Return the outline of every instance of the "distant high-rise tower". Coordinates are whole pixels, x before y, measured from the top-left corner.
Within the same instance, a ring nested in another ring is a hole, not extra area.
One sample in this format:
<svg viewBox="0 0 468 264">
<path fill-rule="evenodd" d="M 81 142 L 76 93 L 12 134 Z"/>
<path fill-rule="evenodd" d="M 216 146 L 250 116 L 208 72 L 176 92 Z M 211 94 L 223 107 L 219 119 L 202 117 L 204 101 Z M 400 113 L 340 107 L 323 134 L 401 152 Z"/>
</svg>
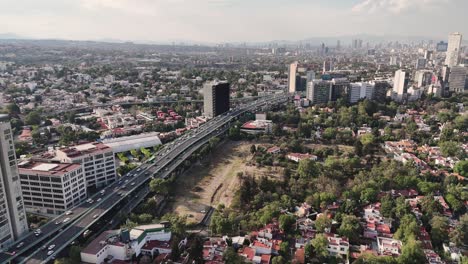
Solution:
<svg viewBox="0 0 468 264">
<path fill-rule="evenodd" d="M 449 35 L 448 46 L 446 56 L 445 64 L 449 66 L 450 67 L 455 66 L 460 63 L 459 62 L 460 50 L 462 40 L 462 36 L 460 33 L 456 32 Z"/>
<path fill-rule="evenodd" d="M 219 115 L 229 111 L 230 107 L 230 85 L 226 82 L 221 82 L 216 81 L 212 82 L 209 82 L 204 85 L 204 91 L 203 89 L 204 97 L 204 115 L 211 118 Z"/>
<path fill-rule="evenodd" d="M 393 88 L 394 99 L 397 101 L 401 101 L 403 98 L 405 91 L 406 86 L 408 81 L 406 72 L 402 70 L 399 70 L 395 72 L 395 74 Z"/>
<path fill-rule="evenodd" d="M 28 229 L 27 219 L 23 200 L 19 177 L 13 140 L 13 134 L 8 115 L 0 115 L 0 199 L 0 247 L 4 248 L 10 243 L 22 236 Z"/>
<path fill-rule="evenodd" d="M 295 93 L 296 91 L 296 79 L 298 64 L 298 62 L 295 62 L 289 65 L 288 84 L 288 89 L 289 93 Z"/>
<path fill-rule="evenodd" d="M 337 41 L 336 49 L 339 50 L 341 49 L 341 42 L 342 41 L 338 40 Z"/>
<path fill-rule="evenodd" d="M 331 71 L 333 71 L 334 68 L 332 59 L 327 58 L 329 59 L 324 60 L 323 65 L 323 73 Z"/>
</svg>

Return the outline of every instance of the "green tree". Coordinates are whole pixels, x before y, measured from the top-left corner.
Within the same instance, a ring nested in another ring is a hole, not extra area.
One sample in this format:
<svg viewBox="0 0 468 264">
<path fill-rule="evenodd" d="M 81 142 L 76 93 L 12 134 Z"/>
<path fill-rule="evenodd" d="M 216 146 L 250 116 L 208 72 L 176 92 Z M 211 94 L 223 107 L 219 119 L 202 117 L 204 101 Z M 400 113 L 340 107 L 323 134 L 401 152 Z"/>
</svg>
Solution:
<svg viewBox="0 0 468 264">
<path fill-rule="evenodd" d="M 360 233 L 361 226 L 360 225 L 359 220 L 356 216 L 352 215 L 347 215 L 343 216 L 341 224 L 338 230 L 339 234 L 348 238 L 352 240 L 359 237 Z"/>
<path fill-rule="evenodd" d="M 308 178 L 317 177 L 319 173 L 319 169 L 315 161 L 307 159 L 302 159 L 304 160 L 300 160 L 299 162 L 298 171 L 297 169 L 298 175 L 302 178 Z"/>
<path fill-rule="evenodd" d="M 250 150 L 251 154 L 255 154 L 257 150 L 256 146 L 253 144 L 252 146 L 251 144 Z"/>
<path fill-rule="evenodd" d="M 30 125 L 40 125 L 41 123 L 41 117 L 40 113 L 36 111 L 31 111 L 25 118 L 25 124 Z"/>
<path fill-rule="evenodd" d="M 241 256 L 237 254 L 233 248 L 229 247 L 224 253 L 223 255 L 223 259 L 225 262 L 226 263 L 238 264 L 242 264 L 246 263 Z"/>
<path fill-rule="evenodd" d="M 287 263 L 283 257 L 281 256 L 277 256 L 272 259 L 272 264 L 285 264 Z"/>
<path fill-rule="evenodd" d="M 440 150 L 443 156 L 448 157 L 458 157 L 461 153 L 461 149 L 458 142 L 452 141 L 445 141 L 439 143 Z"/>
<path fill-rule="evenodd" d="M 460 217 L 458 225 L 455 228 L 450 234 L 450 241 L 454 243 L 458 246 L 468 245 L 468 214 L 464 214 L 464 215 Z"/>
<path fill-rule="evenodd" d="M 317 218 L 315 222 L 315 227 L 317 231 L 317 232 L 321 233 L 325 232 L 325 229 L 327 229 L 331 227 L 332 221 L 329 217 L 328 219 L 327 213 L 324 213 L 318 217 Z"/>
<path fill-rule="evenodd" d="M 279 218 L 279 227 L 287 233 L 289 233 L 294 229 L 294 225 L 296 221 L 295 217 L 291 215 L 286 214 L 282 214 Z"/>
<path fill-rule="evenodd" d="M 430 222 L 431 226 L 431 231 L 430 233 L 433 245 L 437 248 L 441 248 L 443 243 L 444 242 L 448 240 L 448 228 L 449 224 L 447 219 L 446 217 L 435 215 L 437 216 L 433 216 Z"/>
<path fill-rule="evenodd" d="M 382 216 L 389 218 L 393 217 L 393 215 L 395 204 L 393 198 L 389 194 L 385 196 L 384 196 L 381 201 L 381 208 L 380 213 L 381 211 Z"/>
<path fill-rule="evenodd" d="M 153 178 L 150 182 L 150 190 L 161 195 L 167 195 L 169 192 L 169 182 L 166 180 L 159 178 Z"/>
<path fill-rule="evenodd" d="M 454 170 L 455 172 L 460 174 L 461 175 L 465 177 L 468 177 L 468 160 L 464 160 L 460 161 L 455 165 Z"/>
<path fill-rule="evenodd" d="M 365 203 L 371 203 L 376 201 L 377 199 L 378 192 L 376 189 L 372 188 L 367 188 L 361 191 L 360 200 Z"/>
<path fill-rule="evenodd" d="M 363 146 L 368 146 L 374 144 L 375 140 L 375 136 L 374 135 L 370 133 L 367 133 L 363 135 L 360 138 L 360 142 L 361 142 Z"/>
<path fill-rule="evenodd" d="M 411 239 L 415 239 L 417 234 L 419 233 L 419 226 L 415 217 L 411 214 L 406 214 L 401 218 L 399 227 L 395 234 L 395 238 L 399 239 L 405 242 Z"/>
<path fill-rule="evenodd" d="M 415 264 L 426 263 L 426 258 L 420 242 L 416 241 L 413 237 L 407 241 L 407 242 L 403 244 L 402 252 L 398 259 L 398 262 L 402 264 Z"/>
<path fill-rule="evenodd" d="M 20 108 L 16 103 L 12 103 L 7 106 L 7 112 L 11 115 L 19 115 L 21 112 Z"/>
<path fill-rule="evenodd" d="M 326 237 L 322 234 L 317 234 L 314 239 L 311 240 L 311 243 L 314 249 L 315 256 L 321 259 L 324 259 L 328 257 L 329 253 L 327 248 L 328 246 L 328 241 Z"/>
<path fill-rule="evenodd" d="M 203 242 L 202 238 L 197 236 L 192 242 L 189 251 L 190 251 L 190 255 L 195 264 L 200 264 L 204 263 L 203 256 Z"/>
</svg>

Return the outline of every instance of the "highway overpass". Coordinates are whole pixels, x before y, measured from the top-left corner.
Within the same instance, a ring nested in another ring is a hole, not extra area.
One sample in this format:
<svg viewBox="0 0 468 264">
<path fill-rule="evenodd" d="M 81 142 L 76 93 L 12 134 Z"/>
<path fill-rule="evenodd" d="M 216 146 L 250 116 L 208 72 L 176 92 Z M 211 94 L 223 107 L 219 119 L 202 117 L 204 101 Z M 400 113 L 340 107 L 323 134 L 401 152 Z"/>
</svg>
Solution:
<svg viewBox="0 0 468 264">
<path fill-rule="evenodd" d="M 212 119 L 200 127 L 190 131 L 174 141 L 165 145 L 156 155 L 153 163 L 145 163 L 129 173 L 119 181 L 107 186 L 102 194 L 98 193 L 91 197 L 92 202 L 85 202 L 74 208 L 72 214 L 59 216 L 40 228 L 43 232 L 39 237 L 31 233 L 15 243 L 0 256 L 0 263 L 10 262 L 19 263 L 46 263 L 52 260 L 53 256 L 65 248 L 96 222 L 117 205 L 129 206 L 129 203 L 139 203 L 141 199 L 130 199 L 144 188 L 152 177 L 166 178 L 186 159 L 212 138 L 226 132 L 237 118 L 246 112 L 262 110 L 266 110 L 271 106 L 286 102 L 288 98 L 288 94 L 280 94 L 261 98 L 255 101 L 241 105 L 237 108 Z M 54 254 L 49 256 L 46 250 L 40 248 L 55 245 Z M 18 247 L 22 241 L 22 246 Z"/>
</svg>

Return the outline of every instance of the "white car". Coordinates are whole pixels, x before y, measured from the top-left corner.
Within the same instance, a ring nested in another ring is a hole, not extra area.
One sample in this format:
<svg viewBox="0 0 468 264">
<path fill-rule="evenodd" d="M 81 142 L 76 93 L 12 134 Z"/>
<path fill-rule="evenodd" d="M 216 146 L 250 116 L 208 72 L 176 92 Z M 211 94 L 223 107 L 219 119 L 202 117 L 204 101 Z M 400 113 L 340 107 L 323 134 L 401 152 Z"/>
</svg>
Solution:
<svg viewBox="0 0 468 264">
<path fill-rule="evenodd" d="M 91 198 L 87 200 L 86 201 L 91 204 L 92 203 L 94 202 Z"/>
<path fill-rule="evenodd" d="M 102 199 L 103 198 L 99 198 L 98 197 L 97 202 L 100 202 Z"/>
<path fill-rule="evenodd" d="M 55 248 L 55 244 L 51 244 L 50 246 L 49 244 L 48 250 L 53 250 Z"/>
<path fill-rule="evenodd" d="M 96 214 L 94 215 L 93 216 L 94 219 L 98 217 L 100 215 Z"/>
<path fill-rule="evenodd" d="M 135 184 L 135 182 L 133 182 L 132 181 L 131 186 L 134 186 Z"/>
<path fill-rule="evenodd" d="M 54 252 L 53 250 L 49 250 L 47 253 L 48 256 L 52 255 Z"/>
<path fill-rule="evenodd" d="M 105 191 L 105 189 L 104 189 L 99 192 L 101 193 L 99 194 L 104 195 Z"/>
<path fill-rule="evenodd" d="M 65 223 L 69 221 L 71 219 L 69 218 L 65 218 L 63 221 L 63 223 Z"/>
<path fill-rule="evenodd" d="M 70 215 L 73 214 L 73 211 L 70 210 L 65 212 L 66 215 Z"/>
<path fill-rule="evenodd" d="M 16 247 L 17 249 L 21 248 L 24 244 L 24 242 L 19 243 Z"/>
</svg>

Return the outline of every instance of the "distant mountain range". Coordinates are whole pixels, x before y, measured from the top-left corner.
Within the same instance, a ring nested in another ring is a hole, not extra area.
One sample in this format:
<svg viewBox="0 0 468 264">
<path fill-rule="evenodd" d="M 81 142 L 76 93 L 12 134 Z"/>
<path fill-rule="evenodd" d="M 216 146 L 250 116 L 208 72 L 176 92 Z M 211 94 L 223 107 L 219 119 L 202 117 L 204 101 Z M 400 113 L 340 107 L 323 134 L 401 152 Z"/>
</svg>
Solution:
<svg viewBox="0 0 468 264">
<path fill-rule="evenodd" d="M 318 46 L 323 43 L 328 46 L 335 47 L 339 39 L 341 46 L 345 47 L 350 45 L 354 39 L 362 39 L 365 46 L 367 42 L 371 43 L 378 43 L 394 41 L 398 41 L 402 43 L 417 43 L 423 41 L 432 41 L 436 42 L 443 41 L 447 41 L 447 37 L 443 38 L 418 36 L 379 35 L 363 34 L 357 34 L 355 35 L 328 37 L 315 37 L 299 40 L 276 40 L 260 42 L 225 42 L 221 44 L 239 45 L 256 46 L 269 46 L 273 45 L 278 46 L 289 46 L 303 44 L 309 44 L 313 46 Z M 182 44 L 187 45 L 193 45 L 214 46 L 221 43 L 204 42 L 185 40 L 150 41 L 133 41 L 108 38 L 101 38 L 103 39 L 89 40 L 91 42 L 117 43 L 121 44 L 124 43 L 147 44 L 152 45 L 169 45 L 174 44 L 178 45 Z M 13 33 L 0 33 L 0 40 L 26 40 L 69 41 L 75 41 L 77 40 L 57 39 L 38 39 L 20 35 Z M 464 45 L 468 45 L 468 41 L 464 40 Z M 83 40 L 85 43 L 87 40 Z"/>
</svg>

